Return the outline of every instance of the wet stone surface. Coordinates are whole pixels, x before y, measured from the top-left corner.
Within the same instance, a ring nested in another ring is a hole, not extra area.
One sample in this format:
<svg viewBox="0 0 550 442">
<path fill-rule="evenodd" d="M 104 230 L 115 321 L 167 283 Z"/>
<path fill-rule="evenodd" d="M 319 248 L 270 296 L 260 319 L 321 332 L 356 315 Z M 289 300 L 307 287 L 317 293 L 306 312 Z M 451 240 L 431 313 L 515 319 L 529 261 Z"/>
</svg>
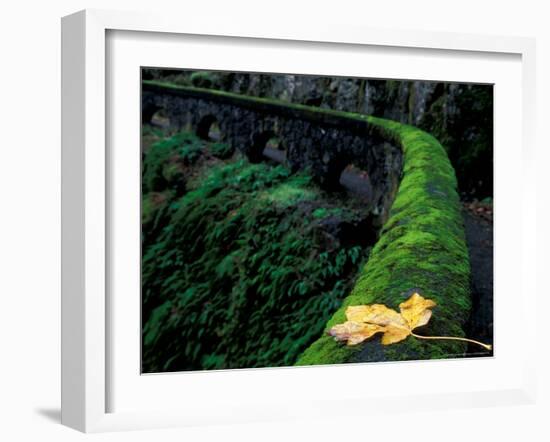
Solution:
<svg viewBox="0 0 550 442">
<path fill-rule="evenodd" d="M 493 344 L 493 224 L 463 209 L 466 237 L 470 257 L 471 271 L 472 314 L 466 327 L 467 337 L 483 342 Z M 470 345 L 468 349 L 468 356 L 474 356 L 478 353 L 482 356 L 487 356 L 487 351 L 480 352 L 478 346 Z"/>
</svg>

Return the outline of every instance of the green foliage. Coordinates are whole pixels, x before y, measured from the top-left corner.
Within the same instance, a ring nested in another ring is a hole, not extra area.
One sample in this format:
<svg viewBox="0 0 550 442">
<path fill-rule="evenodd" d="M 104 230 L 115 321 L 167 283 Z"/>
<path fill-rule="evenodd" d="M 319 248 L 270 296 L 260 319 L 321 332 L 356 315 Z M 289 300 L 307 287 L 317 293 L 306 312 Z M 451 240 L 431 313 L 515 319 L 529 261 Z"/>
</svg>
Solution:
<svg viewBox="0 0 550 442">
<path fill-rule="evenodd" d="M 142 241 L 145 246 L 159 234 L 161 228 L 168 223 L 176 205 L 173 200 L 184 193 L 189 184 L 189 168 L 197 164 L 213 146 L 189 132 L 181 132 L 167 138 L 162 138 L 151 146 L 144 154 L 142 165 Z M 154 128 L 143 128 L 142 133 L 143 140 L 153 134 L 159 139 L 163 133 Z M 215 143 L 216 153 L 220 152 L 223 157 L 232 151 L 226 143 Z"/>
<path fill-rule="evenodd" d="M 209 145 L 209 149 L 212 154 L 216 157 L 222 159 L 226 159 L 232 156 L 234 152 L 234 148 L 230 145 L 226 143 L 218 142 L 214 142 Z"/>
<path fill-rule="evenodd" d="M 147 247 L 156 238 L 170 218 L 174 210 L 174 206 L 171 202 L 175 195 L 174 191 L 168 190 L 164 192 L 151 192 L 143 196 L 141 208 L 142 242 L 143 247 Z"/>
<path fill-rule="evenodd" d="M 180 173 L 178 177 L 178 166 L 196 161 L 200 155 L 202 145 L 200 139 L 192 134 L 183 132 L 168 138 L 160 141 L 152 145 L 144 157 L 142 164 L 142 193 L 145 194 L 152 191 L 159 192 L 166 190 L 177 180 L 182 178 Z"/>
<path fill-rule="evenodd" d="M 193 72 L 190 76 L 190 81 L 192 85 L 196 87 L 209 88 L 214 84 L 214 80 L 211 73 L 206 71 L 199 71 Z"/>
<path fill-rule="evenodd" d="M 141 147 L 143 152 L 148 152 L 151 146 L 166 136 L 163 129 L 158 128 L 148 124 L 144 124 L 142 128 Z"/>
<path fill-rule="evenodd" d="M 331 216 L 341 217 L 343 214 L 343 210 L 339 207 L 333 207 L 329 208 L 323 207 L 321 207 L 315 210 L 314 210 L 312 214 L 314 218 L 322 219 L 323 218 L 327 218 Z"/>
<path fill-rule="evenodd" d="M 148 124 L 142 126 L 142 136 L 144 137 L 149 136 L 153 137 L 160 138 L 164 136 L 162 129 L 153 126 Z"/>
<path fill-rule="evenodd" d="M 333 202 L 311 182 L 306 174 L 292 174 L 282 166 L 249 163 L 241 158 L 213 165 L 183 197 L 166 202 L 162 226 L 143 247 L 142 270 L 143 370 L 149 372 L 292 365 L 303 351 L 321 334 L 326 322 L 350 289 L 357 270 L 368 254 L 369 248 L 356 245 L 342 245 L 324 230 L 322 213 L 334 214 Z M 180 152 L 187 135 L 180 134 L 158 146 Z M 342 221 L 358 221 L 362 215 L 356 209 L 339 208 Z M 152 197 L 144 193 L 144 202 Z M 171 153 L 162 157 L 169 160 Z M 162 174 L 164 169 L 155 168 Z"/>
<path fill-rule="evenodd" d="M 209 144 L 192 133 L 186 132 L 180 132 L 168 138 L 163 139 L 152 145 L 145 155 L 142 164 L 142 190 L 144 194 L 152 191 L 159 192 L 181 185 L 181 181 L 185 181 L 184 172 L 185 167 L 192 166 L 203 156 L 206 151 L 210 151 L 216 157 L 225 159 L 233 154 L 233 150 L 229 145 L 219 142 Z"/>
</svg>

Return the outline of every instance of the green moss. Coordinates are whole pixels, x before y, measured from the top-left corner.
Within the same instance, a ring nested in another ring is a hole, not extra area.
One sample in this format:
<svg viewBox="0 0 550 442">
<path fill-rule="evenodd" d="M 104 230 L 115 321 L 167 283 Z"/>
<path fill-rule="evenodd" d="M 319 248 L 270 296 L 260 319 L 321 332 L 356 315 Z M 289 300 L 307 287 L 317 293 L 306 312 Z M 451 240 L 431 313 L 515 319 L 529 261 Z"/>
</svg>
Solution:
<svg viewBox="0 0 550 442">
<path fill-rule="evenodd" d="M 266 198 L 271 203 L 275 204 L 280 207 L 284 206 L 284 207 L 293 205 L 300 201 L 309 200 L 314 200 L 317 195 L 310 189 L 301 185 L 301 183 L 294 181 L 290 183 L 283 183 L 259 195 L 260 198 Z"/>
<path fill-rule="evenodd" d="M 469 285 L 469 262 L 457 192 L 455 175 L 444 150 L 435 138 L 413 127 L 370 117 L 368 121 L 384 134 L 400 144 L 404 155 L 403 177 L 388 219 L 364 269 L 351 293 L 344 301 L 341 307 L 327 323 L 326 330 L 338 323 L 345 322 L 345 309 L 350 305 L 382 303 L 396 309 L 415 289 L 437 302 L 431 322 L 419 332 L 430 335 L 463 336 L 462 326 L 467 319 L 470 308 Z M 454 341 L 422 341 L 412 337 L 394 346 L 381 347 L 376 341 L 353 347 L 346 347 L 325 334 L 307 349 L 298 360 L 297 365 L 309 365 L 378 360 L 435 359 L 463 354 L 465 347 L 462 343 Z"/>
<path fill-rule="evenodd" d="M 171 197 L 171 195 L 167 194 L 151 192 L 142 198 L 141 213 L 141 219 L 142 225 L 146 225 L 153 222 L 159 210 L 164 208 Z"/>
<path fill-rule="evenodd" d="M 234 152 L 234 148 L 230 145 L 226 143 L 218 142 L 214 142 L 209 145 L 209 149 L 212 154 L 216 157 L 220 159 L 226 159 L 232 156 Z"/>
<path fill-rule="evenodd" d="M 204 147 L 203 142 L 196 135 L 186 132 L 182 132 L 168 138 L 163 139 L 153 144 L 148 150 L 142 163 L 142 190 L 144 194 L 153 191 L 160 192 L 177 185 L 182 179 L 181 166 L 194 164 L 201 155 Z"/>
<path fill-rule="evenodd" d="M 258 109 L 267 109 L 273 112 L 308 119 L 314 121 L 321 121 L 341 124 L 345 125 L 351 122 L 356 124 L 361 123 L 367 127 L 367 116 L 351 112 L 341 111 L 294 103 L 287 102 L 275 99 L 243 95 L 233 93 L 220 90 L 197 87 L 191 87 L 181 86 L 169 83 L 151 80 L 142 80 L 143 89 L 155 92 L 168 93 L 176 95 L 181 94 L 187 96 L 194 96 L 203 97 L 214 100 L 220 100 L 246 107 Z"/>
</svg>

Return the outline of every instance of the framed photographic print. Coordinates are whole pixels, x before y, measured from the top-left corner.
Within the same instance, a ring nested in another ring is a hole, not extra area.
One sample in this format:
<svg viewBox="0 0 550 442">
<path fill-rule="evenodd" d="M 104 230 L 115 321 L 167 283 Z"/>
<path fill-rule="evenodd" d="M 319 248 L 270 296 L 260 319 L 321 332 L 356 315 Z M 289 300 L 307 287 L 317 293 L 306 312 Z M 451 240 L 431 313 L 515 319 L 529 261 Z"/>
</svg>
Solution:
<svg viewBox="0 0 550 442">
<path fill-rule="evenodd" d="M 346 413 L 366 413 L 374 409 L 435 408 L 531 402 L 533 390 L 532 322 L 524 319 L 536 293 L 531 279 L 516 269 L 535 242 L 530 228 L 534 217 L 526 190 L 508 177 L 521 175 L 528 185 L 534 88 L 534 43 L 529 39 L 362 29 L 309 27 L 283 30 L 247 23 L 233 23 L 215 27 L 206 20 L 183 25 L 167 17 L 86 10 L 63 19 L 63 236 L 62 423 L 84 431 L 240 422 Z M 518 321 L 526 325 L 521 337 L 513 329 Z"/>
</svg>

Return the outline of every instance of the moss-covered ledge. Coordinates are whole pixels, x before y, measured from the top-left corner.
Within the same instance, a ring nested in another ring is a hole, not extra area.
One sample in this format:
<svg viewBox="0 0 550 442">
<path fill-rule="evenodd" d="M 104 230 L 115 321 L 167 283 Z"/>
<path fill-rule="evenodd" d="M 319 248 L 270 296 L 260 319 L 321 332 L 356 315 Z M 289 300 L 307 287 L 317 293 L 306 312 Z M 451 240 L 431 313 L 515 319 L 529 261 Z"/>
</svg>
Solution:
<svg viewBox="0 0 550 442">
<path fill-rule="evenodd" d="M 387 120 L 365 116 L 367 121 L 384 135 L 401 146 L 404 155 L 403 176 L 388 219 L 374 248 L 351 293 L 344 301 L 341 307 L 326 324 L 326 331 L 336 324 L 345 321 L 345 309 L 351 305 L 379 303 L 395 308 L 410 295 L 411 290 L 418 289 L 423 295 L 437 302 L 430 323 L 417 332 L 429 335 L 464 336 L 463 327 L 468 318 L 470 307 L 469 275 L 470 267 L 454 171 L 442 146 L 434 137 L 416 128 Z M 381 346 L 379 336 L 366 343 L 353 347 L 349 347 L 337 342 L 325 333 L 302 354 L 295 365 L 307 365 L 392 360 L 433 359 L 462 355 L 466 345 L 456 341 L 426 341 L 411 337 L 400 343 L 389 346 Z"/>
</svg>

